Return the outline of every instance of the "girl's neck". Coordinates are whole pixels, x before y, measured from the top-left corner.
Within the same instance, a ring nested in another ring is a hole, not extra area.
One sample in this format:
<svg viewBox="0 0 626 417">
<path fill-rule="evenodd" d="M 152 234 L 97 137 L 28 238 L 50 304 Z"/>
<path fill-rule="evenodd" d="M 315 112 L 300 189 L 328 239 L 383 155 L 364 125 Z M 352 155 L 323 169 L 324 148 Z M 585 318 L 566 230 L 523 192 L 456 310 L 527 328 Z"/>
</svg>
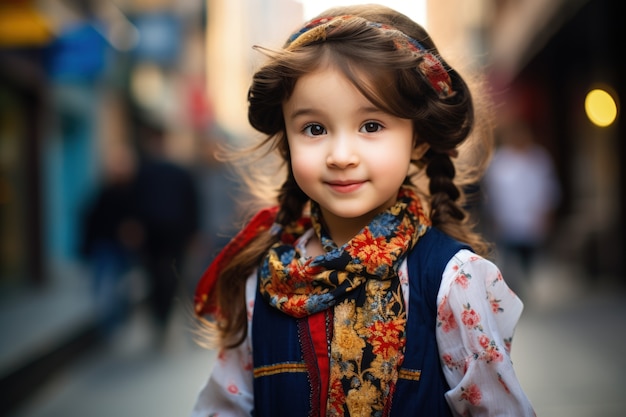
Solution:
<svg viewBox="0 0 626 417">
<path fill-rule="evenodd" d="M 339 218 L 332 216 L 326 216 L 322 221 L 323 221 L 328 232 L 332 240 L 338 247 L 342 246 L 358 234 L 371 220 L 374 216 L 366 218 L 362 217 L 348 219 L 344 218 Z"/>
<path fill-rule="evenodd" d="M 327 223 L 325 226 L 329 233 L 331 238 L 337 247 L 341 247 L 359 233 L 364 226 L 357 228 L 356 224 L 351 228 L 346 228 L 347 225 L 340 221 L 339 227 L 334 229 L 330 228 Z M 324 250 L 320 241 L 317 235 L 313 234 L 306 244 L 306 253 L 307 257 L 315 257 L 324 254 Z"/>
</svg>

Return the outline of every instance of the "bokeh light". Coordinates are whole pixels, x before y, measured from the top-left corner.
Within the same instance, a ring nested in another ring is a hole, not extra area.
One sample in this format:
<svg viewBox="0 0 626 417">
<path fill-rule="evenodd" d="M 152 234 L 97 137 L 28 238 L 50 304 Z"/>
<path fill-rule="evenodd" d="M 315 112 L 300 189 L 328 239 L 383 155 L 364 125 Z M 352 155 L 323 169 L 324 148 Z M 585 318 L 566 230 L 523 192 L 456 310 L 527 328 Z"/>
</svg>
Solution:
<svg viewBox="0 0 626 417">
<path fill-rule="evenodd" d="M 617 104 L 613 97 L 606 91 L 602 89 L 592 89 L 587 95 L 585 101 L 585 111 L 590 121 L 594 124 L 600 127 L 606 127 L 611 125 L 615 120 L 617 116 Z"/>
</svg>

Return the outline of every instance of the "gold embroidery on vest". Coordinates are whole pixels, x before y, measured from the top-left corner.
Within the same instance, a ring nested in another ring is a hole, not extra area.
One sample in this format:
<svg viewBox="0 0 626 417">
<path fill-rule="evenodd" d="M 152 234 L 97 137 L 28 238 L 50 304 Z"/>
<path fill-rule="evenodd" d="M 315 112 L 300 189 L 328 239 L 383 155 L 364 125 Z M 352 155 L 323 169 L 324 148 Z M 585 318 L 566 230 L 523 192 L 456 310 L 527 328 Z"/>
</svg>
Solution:
<svg viewBox="0 0 626 417">
<path fill-rule="evenodd" d="M 307 372 L 307 368 L 305 364 L 301 362 L 294 363 L 292 362 L 288 362 L 286 363 L 282 363 L 271 365 L 264 366 L 254 369 L 254 378 L 265 376 L 269 376 L 281 373 L 288 373 Z"/>
<path fill-rule="evenodd" d="M 419 381 L 421 377 L 421 370 L 407 369 L 402 368 L 399 372 L 399 379 L 404 379 L 408 380 Z"/>
</svg>

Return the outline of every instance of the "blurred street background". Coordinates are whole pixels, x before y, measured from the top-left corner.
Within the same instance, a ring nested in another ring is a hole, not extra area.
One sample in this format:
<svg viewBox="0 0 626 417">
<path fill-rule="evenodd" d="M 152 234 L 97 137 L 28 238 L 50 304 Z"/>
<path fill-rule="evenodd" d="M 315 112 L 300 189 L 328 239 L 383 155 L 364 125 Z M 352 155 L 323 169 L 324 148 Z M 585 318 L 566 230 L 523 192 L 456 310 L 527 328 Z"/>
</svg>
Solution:
<svg viewBox="0 0 626 417">
<path fill-rule="evenodd" d="M 230 237 L 248 206 L 229 170 L 213 155 L 218 145 L 251 141 L 259 137 L 247 124 L 246 95 L 252 72 L 263 58 L 251 46 L 279 47 L 290 32 L 330 5 L 350 4 L 354 1 L 235 0 L 1 0 L 0 5 L 0 327 L 0 415 L 19 417 L 92 416 L 189 416 L 197 392 L 209 372 L 214 354 L 195 343 L 191 296 L 202 271 Z M 496 243 L 496 261 L 513 288 L 527 305 L 512 346 L 519 378 L 541 417 L 623 417 L 626 409 L 626 274 L 622 268 L 626 256 L 626 134 L 620 105 L 626 96 L 622 44 L 626 29 L 616 0 L 456 0 L 382 1 L 425 25 L 444 56 L 467 77 L 481 76 L 497 107 L 497 150 L 484 183 L 476 184 L 480 199 L 470 200 L 480 229 Z"/>
</svg>

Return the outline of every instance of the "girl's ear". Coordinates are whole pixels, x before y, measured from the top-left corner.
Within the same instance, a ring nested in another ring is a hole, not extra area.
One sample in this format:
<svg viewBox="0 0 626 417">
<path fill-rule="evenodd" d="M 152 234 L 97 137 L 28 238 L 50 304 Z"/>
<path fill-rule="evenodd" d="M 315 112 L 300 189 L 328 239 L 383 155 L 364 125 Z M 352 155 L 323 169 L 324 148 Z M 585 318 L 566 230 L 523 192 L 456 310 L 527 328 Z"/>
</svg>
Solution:
<svg viewBox="0 0 626 417">
<path fill-rule="evenodd" d="M 418 161 L 423 157 L 430 147 L 430 146 L 427 142 L 423 142 L 415 145 L 412 152 L 411 156 L 413 161 Z"/>
</svg>

